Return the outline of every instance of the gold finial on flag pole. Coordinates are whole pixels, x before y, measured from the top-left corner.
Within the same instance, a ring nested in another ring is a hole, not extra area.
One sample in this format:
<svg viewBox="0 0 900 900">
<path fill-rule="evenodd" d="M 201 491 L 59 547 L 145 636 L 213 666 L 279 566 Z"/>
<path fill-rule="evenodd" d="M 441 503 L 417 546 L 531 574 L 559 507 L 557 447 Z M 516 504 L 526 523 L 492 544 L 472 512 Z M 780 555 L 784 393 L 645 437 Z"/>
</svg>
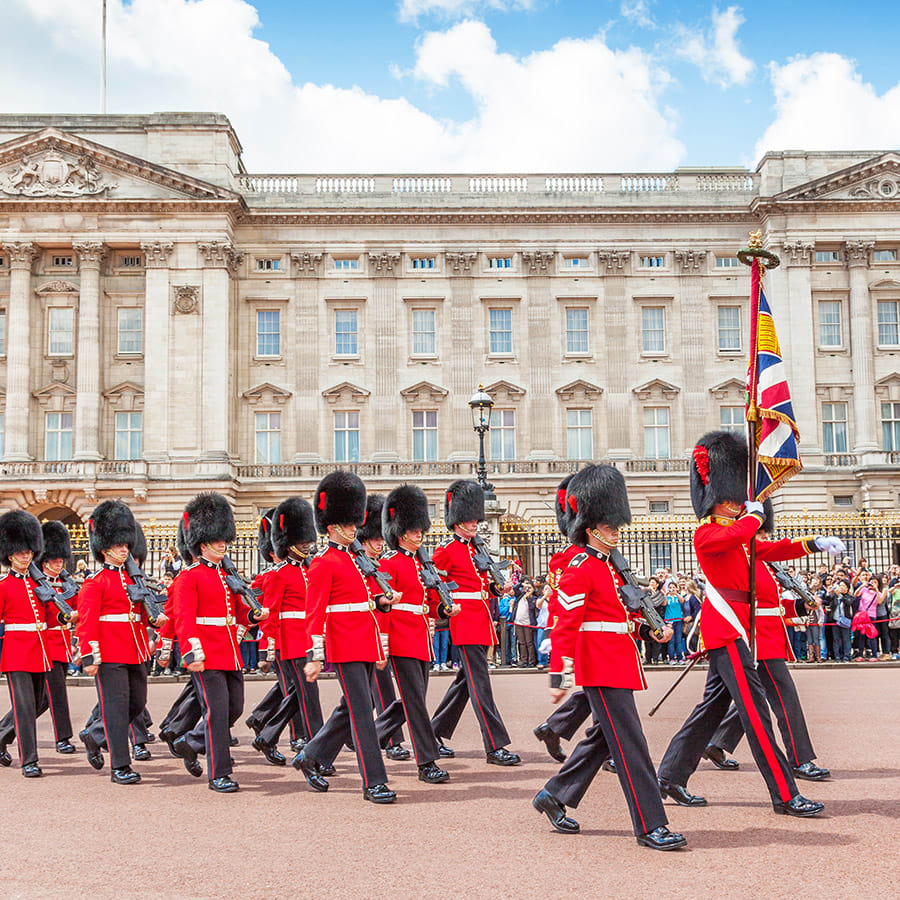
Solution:
<svg viewBox="0 0 900 900">
<path fill-rule="evenodd" d="M 777 255 L 763 248 L 762 230 L 757 230 L 750 233 L 747 247 L 737 252 L 737 256 L 740 262 L 748 266 L 752 266 L 754 258 L 758 259 L 762 270 L 777 268 L 781 261 Z"/>
</svg>

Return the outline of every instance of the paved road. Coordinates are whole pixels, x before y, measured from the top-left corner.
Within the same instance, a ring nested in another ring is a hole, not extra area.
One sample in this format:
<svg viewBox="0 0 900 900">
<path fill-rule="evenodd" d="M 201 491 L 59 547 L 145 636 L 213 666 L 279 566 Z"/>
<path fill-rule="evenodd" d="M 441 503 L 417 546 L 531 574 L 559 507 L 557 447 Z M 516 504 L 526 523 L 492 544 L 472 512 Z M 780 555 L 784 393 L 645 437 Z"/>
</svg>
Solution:
<svg viewBox="0 0 900 900">
<path fill-rule="evenodd" d="M 745 744 L 737 749 L 742 771 L 723 774 L 704 762 L 690 786 L 710 799 L 707 809 L 670 808 L 671 826 L 687 834 L 689 849 L 664 855 L 638 847 L 631 836 L 625 802 L 614 776 L 601 772 L 577 813 L 583 832 L 575 837 L 559 835 L 530 807 L 530 799 L 556 768 L 530 732 L 549 710 L 545 678 L 523 673 L 494 678 L 497 700 L 524 765 L 508 770 L 485 765 L 473 715 L 467 713 L 452 743 L 458 758 L 447 763 L 453 782 L 431 787 L 416 781 L 414 764 L 387 762 L 392 785 L 400 796 L 395 806 L 375 807 L 363 801 L 354 757 L 344 752 L 328 795 L 312 794 L 294 770 L 272 768 L 249 746 L 250 733 L 240 724 L 235 775 L 243 788 L 238 795 L 216 796 L 155 743 L 153 761 L 135 766 L 145 776 L 142 785 L 121 788 L 87 766 L 83 754 L 64 758 L 53 753 L 47 717 L 39 724 L 44 778 L 27 782 L 15 768 L 0 769 L 0 812 L 4 837 L 0 860 L 4 897 L 288 897 L 420 898 L 458 896 L 493 898 L 572 897 L 845 897 L 863 889 L 880 896 L 896 895 L 897 823 L 900 818 L 900 717 L 896 700 L 900 672 L 872 665 L 795 673 L 822 764 L 835 772 L 831 783 L 808 786 L 807 795 L 827 802 L 827 816 L 813 821 L 775 817 Z M 695 671 L 653 719 L 643 718 L 655 761 L 702 691 L 704 673 Z M 644 713 L 676 673 L 669 668 L 649 672 L 650 690 L 638 697 Z M 153 682 L 150 711 L 159 719 L 181 686 Z M 95 698 L 90 687 L 74 687 L 69 691 L 76 719 L 82 722 Z M 248 682 L 248 710 L 268 688 L 267 682 Z M 323 683 L 323 704 L 328 711 L 338 697 L 336 683 Z M 447 680 L 434 680 L 429 699 L 436 705 Z"/>
</svg>

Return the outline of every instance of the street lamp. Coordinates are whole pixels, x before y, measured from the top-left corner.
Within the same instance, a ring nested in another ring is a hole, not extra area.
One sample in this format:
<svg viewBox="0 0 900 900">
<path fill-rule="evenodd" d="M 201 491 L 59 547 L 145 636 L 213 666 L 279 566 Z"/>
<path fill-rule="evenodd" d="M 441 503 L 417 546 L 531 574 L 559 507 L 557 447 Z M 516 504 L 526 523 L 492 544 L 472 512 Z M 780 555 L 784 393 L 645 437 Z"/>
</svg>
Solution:
<svg viewBox="0 0 900 900">
<path fill-rule="evenodd" d="M 479 437 L 479 460 L 477 474 L 477 479 L 485 494 L 485 499 L 494 500 L 493 485 L 487 481 L 484 441 L 485 435 L 490 429 L 491 412 L 494 404 L 490 395 L 484 390 L 483 385 L 479 385 L 477 390 L 468 403 L 472 412 L 473 428 Z"/>
</svg>

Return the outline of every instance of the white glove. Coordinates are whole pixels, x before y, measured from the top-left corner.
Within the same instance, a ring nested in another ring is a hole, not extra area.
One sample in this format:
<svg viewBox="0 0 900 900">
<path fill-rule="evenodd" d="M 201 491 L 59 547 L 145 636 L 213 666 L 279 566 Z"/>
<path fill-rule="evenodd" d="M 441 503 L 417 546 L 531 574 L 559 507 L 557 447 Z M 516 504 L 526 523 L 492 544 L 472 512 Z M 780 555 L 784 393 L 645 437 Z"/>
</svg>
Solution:
<svg viewBox="0 0 900 900">
<path fill-rule="evenodd" d="M 762 502 L 751 500 L 744 501 L 744 508 L 747 514 L 758 514 L 764 517 L 764 506 Z"/>
<path fill-rule="evenodd" d="M 549 655 L 551 650 L 551 641 L 549 637 L 544 639 L 541 643 L 538 648 L 538 653 L 542 655 Z"/>
<path fill-rule="evenodd" d="M 831 557 L 836 557 L 846 552 L 846 547 L 844 543 L 840 538 L 833 536 L 816 536 L 815 541 L 816 546 L 819 550 L 826 551 Z"/>
</svg>

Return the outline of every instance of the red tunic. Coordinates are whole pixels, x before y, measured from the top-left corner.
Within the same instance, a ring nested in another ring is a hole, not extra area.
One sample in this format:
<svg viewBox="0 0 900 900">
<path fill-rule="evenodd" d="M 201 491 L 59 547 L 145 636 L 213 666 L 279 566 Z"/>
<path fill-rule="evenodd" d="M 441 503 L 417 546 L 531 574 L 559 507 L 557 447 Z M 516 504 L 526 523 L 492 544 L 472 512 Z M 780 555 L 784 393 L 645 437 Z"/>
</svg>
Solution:
<svg viewBox="0 0 900 900">
<path fill-rule="evenodd" d="M 727 619 L 735 615 L 745 634 L 749 634 L 749 543 L 761 525 L 761 518 L 754 513 L 735 520 L 712 517 L 703 520 L 694 535 L 694 545 L 698 562 L 707 582 L 707 594 L 701 609 L 700 630 L 704 648 L 715 649 L 733 642 L 744 635 Z M 817 551 L 812 537 L 774 541 L 756 538 L 756 588 L 758 609 L 778 607 L 780 603 L 777 587 L 765 562 L 800 558 Z M 757 659 L 785 658 L 786 635 L 783 623 L 778 616 L 769 617 L 757 615 Z M 722 608 L 732 611 L 723 615 Z"/>
<path fill-rule="evenodd" d="M 447 573 L 445 580 L 455 582 L 458 588 L 453 592 L 454 600 L 461 608 L 461 612 L 449 620 L 452 640 L 455 645 L 470 645 L 493 646 L 498 643 L 496 632 L 490 611 L 489 598 L 491 593 L 489 575 L 478 571 L 473 561 L 476 550 L 469 540 L 456 536 L 435 549 L 433 560 L 436 568 Z"/>
<path fill-rule="evenodd" d="M 11 570 L 7 575 L 0 578 L 0 619 L 6 627 L 0 657 L 0 669 L 4 672 L 18 671 L 27 672 L 47 672 L 52 667 L 48 651 L 47 622 L 57 624 L 56 609 L 41 602 L 34 593 L 34 582 L 28 577 Z"/>
<path fill-rule="evenodd" d="M 593 548 L 588 547 L 571 560 L 559 583 L 559 615 L 552 639 L 555 650 L 560 656 L 574 658 L 574 679 L 578 685 L 643 690 L 646 684 L 639 653 L 632 633 L 590 630 L 590 626 L 596 623 L 620 623 L 637 630 L 638 626 L 621 601 L 617 590 L 622 583 L 605 556 Z"/>
<path fill-rule="evenodd" d="M 327 548 L 313 559 L 309 569 L 308 577 L 306 625 L 309 649 L 319 643 L 324 635 L 324 646 L 328 661 L 336 663 L 349 662 L 378 662 L 386 659 L 381 640 L 381 633 L 376 615 L 374 597 L 381 593 L 374 579 L 367 579 L 360 571 L 352 554 L 340 545 L 330 541 Z"/>
<path fill-rule="evenodd" d="M 306 568 L 300 560 L 288 559 L 267 572 L 263 582 L 265 606 L 270 609 L 270 616 L 263 624 L 262 635 L 267 638 L 274 637 L 276 648 L 284 660 L 305 658 L 309 644 L 306 631 L 308 577 Z"/>
<path fill-rule="evenodd" d="M 53 604 L 47 604 L 47 612 L 48 628 L 46 634 L 46 644 L 49 657 L 52 662 L 61 662 L 68 663 L 72 661 L 71 645 L 72 629 L 71 625 L 52 624 L 58 622 L 58 610 Z M 58 593 L 63 593 L 64 587 L 61 581 L 47 576 L 50 583 Z M 77 605 L 77 596 L 67 601 L 74 609 Z"/>
<path fill-rule="evenodd" d="M 205 560 L 199 560 L 183 570 L 175 580 L 178 584 L 174 602 L 175 626 L 181 654 L 202 652 L 205 669 L 231 671 L 243 668 L 238 630 L 246 628 L 249 623 L 246 609 L 235 594 L 227 587 L 221 566 Z"/>
<path fill-rule="evenodd" d="M 79 593 L 79 618 L 76 629 L 84 665 L 107 663 L 136 664 L 147 661 L 150 656 L 147 635 L 148 621 L 144 607 L 132 604 L 125 587 L 133 582 L 123 568 L 105 564 L 96 574 L 86 579 Z"/>
<path fill-rule="evenodd" d="M 553 590 L 548 600 L 548 629 L 553 630 L 559 615 L 558 596 L 558 588 L 561 577 L 572 560 L 583 550 L 575 545 L 570 545 L 564 549 L 554 554 L 551 558 L 549 563 L 548 582 Z M 554 674 L 562 674 L 562 660 L 551 635 L 551 649 L 549 663 L 549 673 Z"/>
<path fill-rule="evenodd" d="M 402 594 L 400 601 L 392 606 L 390 613 L 386 616 L 389 639 L 390 655 L 429 661 L 434 659 L 433 646 L 429 629 L 429 618 L 435 618 L 439 602 L 436 591 L 426 591 L 421 579 L 421 564 L 414 553 L 401 549 L 395 552 L 390 551 L 380 558 L 379 568 L 391 576 L 391 588 Z"/>
</svg>

